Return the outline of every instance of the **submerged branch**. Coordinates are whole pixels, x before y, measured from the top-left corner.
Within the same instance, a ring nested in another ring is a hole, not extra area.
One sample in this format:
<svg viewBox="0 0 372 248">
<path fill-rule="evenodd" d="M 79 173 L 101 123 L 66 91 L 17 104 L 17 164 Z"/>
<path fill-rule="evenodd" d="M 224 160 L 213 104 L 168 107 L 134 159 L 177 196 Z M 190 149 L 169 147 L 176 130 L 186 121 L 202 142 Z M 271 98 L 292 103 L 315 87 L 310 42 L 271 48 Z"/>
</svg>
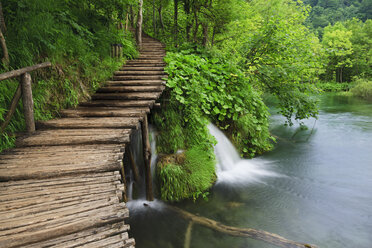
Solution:
<svg viewBox="0 0 372 248">
<path fill-rule="evenodd" d="M 185 236 L 184 248 L 190 248 L 191 246 L 191 235 L 192 231 L 193 221 L 190 221 L 187 228 Z"/>
<path fill-rule="evenodd" d="M 246 237 L 251 238 L 269 243 L 275 245 L 279 247 L 290 248 L 315 248 L 318 246 L 307 244 L 305 244 L 289 240 L 276 234 L 250 228 L 241 228 L 230 226 L 224 225 L 218 222 L 204 217 L 198 216 L 176 207 L 168 206 L 169 209 L 177 213 L 182 217 L 193 222 L 204 226 L 214 230 L 220 232 L 230 235 L 240 237 Z"/>
</svg>

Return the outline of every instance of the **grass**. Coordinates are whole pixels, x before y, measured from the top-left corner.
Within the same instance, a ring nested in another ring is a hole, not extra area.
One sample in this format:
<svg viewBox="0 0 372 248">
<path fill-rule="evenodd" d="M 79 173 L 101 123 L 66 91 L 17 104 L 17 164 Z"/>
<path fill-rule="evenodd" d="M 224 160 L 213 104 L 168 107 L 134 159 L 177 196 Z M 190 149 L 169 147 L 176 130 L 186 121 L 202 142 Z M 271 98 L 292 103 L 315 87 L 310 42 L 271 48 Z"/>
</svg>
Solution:
<svg viewBox="0 0 372 248">
<path fill-rule="evenodd" d="M 157 168 L 157 172 L 160 183 L 160 192 L 162 200 L 171 202 L 178 201 L 189 198 L 196 199 L 201 196 L 206 197 L 206 191 L 212 186 L 216 179 L 215 168 L 215 159 L 213 151 L 202 149 L 198 147 L 194 147 L 182 154 L 171 155 L 169 156 L 174 156 L 170 159 L 160 160 Z"/>
</svg>

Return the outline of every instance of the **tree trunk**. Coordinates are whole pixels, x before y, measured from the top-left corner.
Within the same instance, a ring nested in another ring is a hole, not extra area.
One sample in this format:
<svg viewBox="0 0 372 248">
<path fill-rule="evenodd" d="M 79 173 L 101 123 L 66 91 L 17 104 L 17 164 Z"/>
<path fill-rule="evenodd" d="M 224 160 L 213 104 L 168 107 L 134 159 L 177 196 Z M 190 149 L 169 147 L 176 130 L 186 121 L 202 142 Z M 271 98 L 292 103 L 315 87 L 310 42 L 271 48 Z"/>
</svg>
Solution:
<svg viewBox="0 0 372 248">
<path fill-rule="evenodd" d="M 195 10 L 194 13 L 195 22 L 195 26 L 193 35 L 193 39 L 196 44 L 197 42 L 197 35 L 199 27 L 199 23 L 197 14 L 197 10 Z"/>
<path fill-rule="evenodd" d="M 185 0 L 184 6 L 186 15 L 187 16 L 186 25 L 186 37 L 187 41 L 190 41 L 190 34 L 191 26 L 192 24 L 190 18 L 191 20 L 190 15 L 190 0 Z"/>
<path fill-rule="evenodd" d="M 0 0 L 0 27 L 2 32 L 5 33 L 6 31 L 6 27 L 4 17 L 3 15 L 2 4 Z"/>
<path fill-rule="evenodd" d="M 213 48 L 214 44 L 215 37 L 216 31 L 216 27 L 213 27 L 213 31 L 211 45 Z"/>
<path fill-rule="evenodd" d="M 143 0 L 139 0 L 139 4 L 138 17 L 137 22 L 136 37 L 138 46 L 141 47 L 142 43 L 142 31 L 143 13 Z"/>
<path fill-rule="evenodd" d="M 208 34 L 209 28 L 207 23 L 202 23 L 203 37 L 202 45 L 205 47 L 207 46 L 208 42 Z"/>
<path fill-rule="evenodd" d="M 178 0 L 174 0 L 174 37 L 175 47 L 178 47 Z"/>
<path fill-rule="evenodd" d="M 155 38 L 157 36 L 156 33 L 156 11 L 155 4 L 155 0 L 153 0 L 153 30 Z"/>
<path fill-rule="evenodd" d="M 0 28 L 0 41 L 3 52 L 3 56 L 2 60 L 3 64 L 7 67 L 9 64 L 9 57 L 8 50 L 7 48 L 5 39 L 3 34 Z"/>
<path fill-rule="evenodd" d="M 160 24 L 163 31 L 164 33 L 164 24 L 162 16 L 162 6 L 161 3 L 158 9 L 159 17 Z"/>
<path fill-rule="evenodd" d="M 132 5 L 131 4 L 129 8 L 130 22 L 132 28 L 134 28 L 135 24 L 134 26 L 134 22 L 135 16 L 134 18 L 134 13 Z"/>
</svg>

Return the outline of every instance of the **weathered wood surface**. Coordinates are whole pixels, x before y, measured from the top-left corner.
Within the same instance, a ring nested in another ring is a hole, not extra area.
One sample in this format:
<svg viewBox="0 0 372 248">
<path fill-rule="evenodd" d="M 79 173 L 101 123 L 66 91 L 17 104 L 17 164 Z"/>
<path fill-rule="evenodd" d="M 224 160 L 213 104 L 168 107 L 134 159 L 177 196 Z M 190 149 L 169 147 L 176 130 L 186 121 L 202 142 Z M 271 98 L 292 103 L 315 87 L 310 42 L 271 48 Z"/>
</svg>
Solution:
<svg viewBox="0 0 372 248">
<path fill-rule="evenodd" d="M 104 107 L 78 107 L 80 108 L 72 109 L 68 109 L 60 111 L 61 116 L 66 117 L 142 117 L 150 111 L 149 107 L 127 108 Z M 105 88 L 101 88 L 99 92 L 105 92 L 109 90 Z M 116 89 L 115 88 L 110 90 L 112 91 Z M 117 89 L 120 90 L 120 88 Z"/>
<path fill-rule="evenodd" d="M 163 75 L 132 75 L 116 76 L 116 75 L 112 78 L 115 80 L 160 80 L 164 78 L 166 77 Z"/>
<path fill-rule="evenodd" d="M 37 125 L 38 129 L 85 129 L 90 128 L 88 129 L 97 128 L 101 129 L 104 128 L 118 128 L 122 129 L 133 128 L 137 128 L 141 119 L 140 117 L 132 117 L 124 118 L 116 117 L 88 118 L 80 117 L 78 118 L 64 118 L 52 120 L 44 122 L 38 122 Z"/>
<path fill-rule="evenodd" d="M 121 175 L 126 144 L 130 142 L 131 132 L 138 127 L 147 115 L 164 89 L 163 71 L 164 63 L 161 58 L 166 54 L 161 43 L 144 36 L 142 48 L 143 52 L 139 59 L 130 62 L 118 71 L 118 77 L 130 77 L 125 79 L 116 78 L 117 81 L 110 81 L 92 97 L 92 101 L 80 104 L 77 108 L 60 111 L 61 118 L 37 123 L 35 132 L 18 138 L 16 142 L 17 147 L 0 153 L 0 246 L 5 248 L 16 247 L 124 247 L 134 248 L 135 242 L 128 234 L 129 226 L 123 221 L 128 215 L 128 209 L 123 201 L 125 196 L 125 181 Z M 1 75 L 6 78 L 24 74 L 29 70 L 34 70 L 36 66 Z M 37 66 L 37 68 L 50 66 L 50 62 Z"/>
<path fill-rule="evenodd" d="M 31 86 L 32 82 L 31 75 L 28 73 L 23 73 L 21 77 L 21 83 L 20 81 L 22 92 L 22 98 L 26 128 L 27 132 L 31 133 L 35 131 L 35 127 L 34 112 L 33 110 L 34 106 L 32 94 L 32 90 Z"/>
<path fill-rule="evenodd" d="M 106 93 L 106 92 L 110 93 L 115 92 L 119 93 L 126 92 L 162 92 L 165 88 L 165 86 L 161 85 L 157 86 L 115 86 L 103 87 L 96 92 L 102 93 Z"/>
<path fill-rule="evenodd" d="M 6 117 L 5 116 L 4 121 L 2 124 L 0 128 L 0 133 L 3 133 L 5 129 L 8 125 L 12 117 L 15 112 L 19 101 L 21 97 L 21 91 L 22 93 L 21 86 L 20 84 L 19 84 L 13 97 L 8 111 Z"/>
<path fill-rule="evenodd" d="M 107 81 L 106 84 L 107 87 L 116 86 L 157 86 L 164 85 L 167 83 L 163 80 L 127 80 L 119 81 L 121 80 L 118 80 L 114 81 Z"/>
<path fill-rule="evenodd" d="M 161 94 L 161 92 L 131 92 L 127 93 L 97 93 L 92 96 L 93 101 L 94 100 L 155 100 L 159 98 Z"/>
<path fill-rule="evenodd" d="M 155 102 L 155 100 L 127 100 L 123 99 L 125 100 L 97 100 L 80 104 L 80 106 L 89 107 L 120 107 L 124 108 L 141 107 L 147 107 L 152 108 Z"/>
<path fill-rule="evenodd" d="M 317 248 L 317 246 L 298 242 L 287 239 L 279 235 L 261 230 L 250 228 L 241 228 L 232 226 L 228 226 L 221 223 L 205 217 L 198 216 L 186 211 L 176 207 L 168 206 L 169 209 L 175 212 L 185 219 L 190 220 L 190 222 L 204 226 L 219 232 L 233 236 L 242 237 L 252 238 L 258 240 L 280 247 L 287 248 Z"/>
<path fill-rule="evenodd" d="M 141 123 L 142 132 L 143 148 L 144 160 L 145 166 L 145 170 L 146 196 L 147 200 L 152 201 L 154 200 L 154 197 L 152 187 L 151 163 L 151 157 L 152 153 L 149 138 L 149 133 L 147 116 L 146 115 L 144 119 Z"/>
</svg>

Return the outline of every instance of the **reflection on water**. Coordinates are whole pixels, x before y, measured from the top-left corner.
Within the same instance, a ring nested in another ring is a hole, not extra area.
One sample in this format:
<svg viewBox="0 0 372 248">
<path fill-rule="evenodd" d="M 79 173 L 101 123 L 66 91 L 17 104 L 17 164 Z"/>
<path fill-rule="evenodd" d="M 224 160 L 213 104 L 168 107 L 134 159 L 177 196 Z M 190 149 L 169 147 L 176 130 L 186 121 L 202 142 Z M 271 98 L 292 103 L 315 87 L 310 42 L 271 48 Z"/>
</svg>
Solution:
<svg viewBox="0 0 372 248">
<path fill-rule="evenodd" d="M 293 240 L 316 244 L 320 247 L 348 247 L 367 248 L 372 247 L 372 104 L 351 98 L 330 96 L 322 97 L 321 112 L 317 121 L 311 120 L 306 121 L 307 130 L 301 130 L 296 127 L 285 127 L 283 118 L 277 115 L 272 116 L 272 133 L 278 137 L 278 143 L 273 151 L 244 165 L 248 170 L 256 166 L 265 165 L 261 171 L 269 173 L 268 177 L 261 175 L 233 173 L 214 187 L 208 201 L 199 200 L 195 203 L 186 201 L 176 205 L 192 212 L 214 219 L 228 225 L 257 228 L 272 232 Z M 149 210 L 133 212 L 130 221 L 132 233 L 137 240 L 137 247 L 183 247 L 184 237 L 188 223 L 166 210 L 159 211 Z M 194 225 L 192 233 L 191 247 L 242 247 L 265 248 L 270 246 L 262 242 L 223 235 L 200 226 Z M 233 182 L 240 181 L 238 188 Z M 138 207 L 131 206 L 131 210 Z M 256 181 L 251 178 L 260 179 Z"/>
</svg>

